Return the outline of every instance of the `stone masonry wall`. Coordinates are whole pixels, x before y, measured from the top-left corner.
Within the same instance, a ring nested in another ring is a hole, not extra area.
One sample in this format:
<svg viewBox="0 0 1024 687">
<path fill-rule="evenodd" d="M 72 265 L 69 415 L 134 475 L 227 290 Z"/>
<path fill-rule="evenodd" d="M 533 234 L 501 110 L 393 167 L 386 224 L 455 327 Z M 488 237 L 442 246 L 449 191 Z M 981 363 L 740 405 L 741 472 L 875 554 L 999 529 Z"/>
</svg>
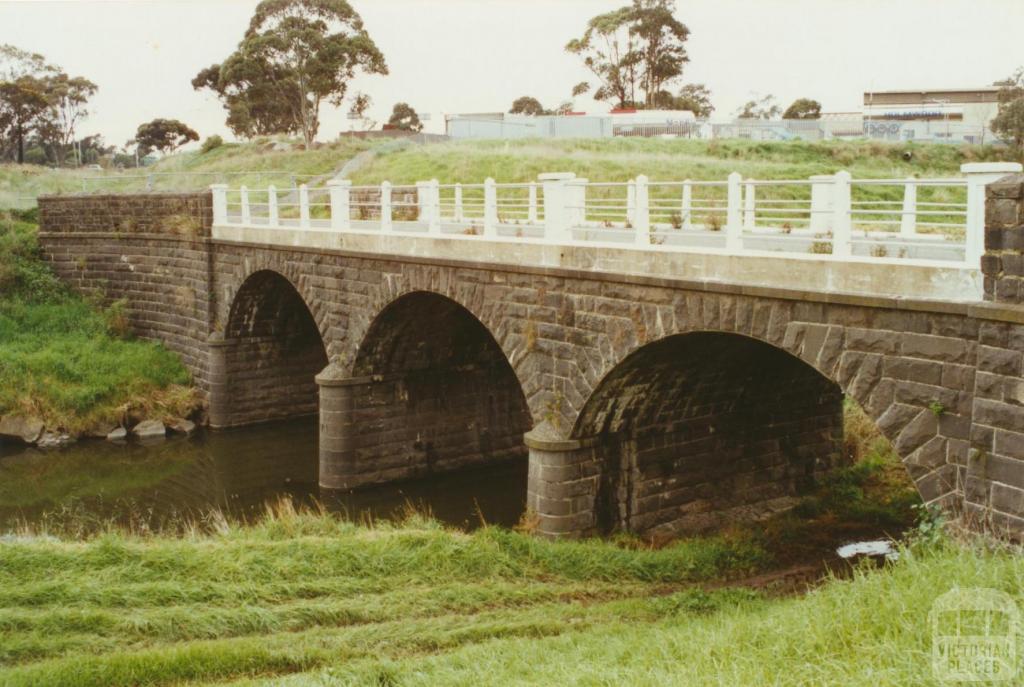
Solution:
<svg viewBox="0 0 1024 687">
<path fill-rule="evenodd" d="M 984 289 L 986 300 L 1014 304 L 1024 302 L 1024 175 L 1007 176 L 987 187 L 985 234 L 985 254 L 982 259 L 982 269 L 985 276 Z"/>
<path fill-rule="evenodd" d="M 80 292 L 99 294 L 107 303 L 124 298 L 131 327 L 139 337 L 160 341 L 180 355 L 201 390 L 206 390 L 207 372 L 206 340 L 210 332 L 211 292 L 209 233 L 212 222 L 212 201 L 209 193 L 191 194 L 153 194 L 133 196 L 50 196 L 40 198 L 40 243 L 44 254 L 59 276 Z"/>
<path fill-rule="evenodd" d="M 593 522 L 598 532 L 625 530 L 636 532 L 692 532 L 718 526 L 732 519 L 751 519 L 793 504 L 795 496 L 811 488 L 822 474 L 839 462 L 843 429 L 842 396 L 838 387 L 801 361 L 752 339 L 716 334 L 694 334 L 663 339 L 632 356 L 607 377 L 585 407 L 573 435 L 588 438 L 597 461 Z"/>
<path fill-rule="evenodd" d="M 353 468 L 346 476 L 346 487 L 406 479 L 488 463 L 527 458 L 522 436 L 530 424 L 517 386 L 510 386 L 507 368 L 492 366 L 473 369 L 442 369 L 410 373 L 398 379 L 370 383 L 356 387 L 353 408 L 355 451 Z"/>
</svg>

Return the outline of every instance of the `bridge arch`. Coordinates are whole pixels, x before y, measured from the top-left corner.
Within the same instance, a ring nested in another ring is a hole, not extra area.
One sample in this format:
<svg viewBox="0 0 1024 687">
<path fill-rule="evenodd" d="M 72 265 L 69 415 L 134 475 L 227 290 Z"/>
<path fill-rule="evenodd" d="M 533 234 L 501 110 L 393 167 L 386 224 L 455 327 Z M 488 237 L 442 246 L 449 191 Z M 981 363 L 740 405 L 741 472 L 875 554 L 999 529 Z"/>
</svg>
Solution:
<svg viewBox="0 0 1024 687">
<path fill-rule="evenodd" d="M 926 327 L 956 325 L 917 318 L 917 333 L 896 330 L 894 313 L 869 319 L 845 305 L 820 306 L 727 294 L 706 294 L 667 301 L 666 306 L 633 308 L 631 328 L 598 333 L 594 339 L 602 364 L 573 372 L 581 393 L 562 405 L 561 414 L 526 435 L 531 461 L 528 506 L 540 516 L 539 530 L 552 535 L 578 535 L 620 528 L 640 531 L 701 528 L 727 518 L 753 516 L 782 505 L 841 455 L 843 396 L 854 399 L 891 442 L 925 502 L 956 508 L 957 489 L 969 448 L 973 376 L 964 364 L 968 352 L 954 355 L 941 348 L 949 339 L 932 334 Z M 722 454 L 727 458 L 684 476 L 675 471 L 701 462 Z M 717 398 L 713 391 L 729 380 L 747 391 Z M 713 421 L 701 422 L 700 405 L 720 408 Z M 789 425 L 786 442 L 777 429 Z M 732 442 L 721 432 L 732 425 Z M 791 389 L 808 390 L 794 398 Z M 688 383 L 700 388 L 687 393 Z"/>
<path fill-rule="evenodd" d="M 318 403 L 315 376 L 328 364 L 327 352 L 320 329 L 303 297 L 292 281 L 278 271 L 260 268 L 248 275 L 232 295 L 224 322 L 223 339 L 215 341 L 212 348 L 220 376 L 217 394 L 211 394 L 211 424 L 215 426 L 234 426 L 290 417 L 316 414 Z"/>
<path fill-rule="evenodd" d="M 338 442 L 339 451 L 321 449 L 321 484 L 328 487 L 349 488 L 505 460 L 525 460 L 527 452 L 522 438 L 532 422 L 520 381 L 491 331 L 469 309 L 452 299 L 431 291 L 414 290 L 404 293 L 383 307 L 367 328 L 353 359 L 350 378 L 339 383 L 346 389 L 338 424 L 346 428 Z M 325 434 L 329 439 L 333 430 L 325 427 Z M 325 385 L 335 384 L 334 380 L 323 379 Z"/>
<path fill-rule="evenodd" d="M 793 355 L 756 339 L 731 333 L 699 331 L 666 336 L 636 348 L 601 379 L 579 414 L 569 437 L 587 444 L 594 471 L 594 527 L 600 534 L 620 529 L 640 532 L 700 530 L 738 518 L 749 518 L 794 504 L 794 497 L 813 486 L 817 477 L 840 461 L 843 423 L 842 394 L 837 384 Z"/>
</svg>

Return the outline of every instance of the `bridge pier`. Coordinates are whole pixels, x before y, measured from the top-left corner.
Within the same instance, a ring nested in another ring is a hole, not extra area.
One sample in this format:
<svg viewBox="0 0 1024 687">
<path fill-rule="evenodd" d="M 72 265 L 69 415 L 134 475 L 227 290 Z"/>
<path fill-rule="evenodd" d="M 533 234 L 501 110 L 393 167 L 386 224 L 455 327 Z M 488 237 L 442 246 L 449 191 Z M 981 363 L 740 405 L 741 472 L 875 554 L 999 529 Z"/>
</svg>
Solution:
<svg viewBox="0 0 1024 687">
<path fill-rule="evenodd" d="M 331 364 L 315 377 L 319 390 L 319 482 L 321 486 L 330 489 L 344 489 L 356 486 L 356 439 L 353 397 L 357 386 L 370 382 L 368 378 L 350 378 L 338 364 Z"/>
<path fill-rule="evenodd" d="M 528 516 L 536 518 L 537 532 L 552 537 L 576 537 L 593 535 L 598 532 L 597 523 L 596 498 L 602 471 L 592 441 L 559 438 L 558 433 L 549 423 L 543 423 L 524 436 L 529 453 L 527 504 Z"/>
<path fill-rule="evenodd" d="M 237 340 L 224 338 L 222 334 L 216 333 L 210 337 L 207 343 L 208 357 L 207 364 L 208 376 L 207 389 L 208 407 L 207 412 L 209 425 L 213 428 L 221 428 L 230 426 L 231 406 L 229 366 L 229 350 L 237 344 Z"/>
</svg>

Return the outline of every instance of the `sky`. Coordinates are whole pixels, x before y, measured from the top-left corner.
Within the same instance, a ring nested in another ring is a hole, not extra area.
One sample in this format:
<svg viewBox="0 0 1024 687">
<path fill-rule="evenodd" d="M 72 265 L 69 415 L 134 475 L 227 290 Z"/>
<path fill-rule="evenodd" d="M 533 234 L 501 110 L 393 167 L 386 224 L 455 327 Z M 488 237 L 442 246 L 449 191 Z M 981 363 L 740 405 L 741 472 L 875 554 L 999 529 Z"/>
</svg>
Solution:
<svg viewBox="0 0 1024 687">
<path fill-rule="evenodd" d="M 817 98 L 828 112 L 859 111 L 865 90 L 986 86 L 1024 64 L 1024 0 L 677 0 L 677 15 L 691 30 L 683 82 L 705 83 L 711 90 L 716 117 L 728 118 L 745 100 L 772 93 L 783 107 L 798 97 Z M 349 89 L 365 91 L 373 98 L 372 117 L 383 122 L 396 101 L 408 101 L 418 112 L 431 114 L 425 130 L 443 133 L 444 113 L 506 111 L 517 96 L 532 95 L 551 108 L 568 98 L 573 85 L 589 77 L 579 58 L 564 51 L 565 43 L 582 34 L 590 17 L 625 4 L 627 0 L 349 0 L 387 60 L 390 75 L 357 78 Z M 41 53 L 51 62 L 100 86 L 80 134 L 101 133 L 109 143 L 120 145 L 132 137 L 138 124 L 159 117 L 182 119 L 204 137 L 217 133 L 230 140 L 222 107 L 211 93 L 193 91 L 190 81 L 200 69 L 222 60 L 237 46 L 257 0 L 0 0 L 0 42 Z M 319 139 L 326 140 L 353 126 L 342 110 L 327 107 L 322 113 Z M 607 111 L 608 105 L 577 97 L 574 109 L 593 113 Z"/>
</svg>

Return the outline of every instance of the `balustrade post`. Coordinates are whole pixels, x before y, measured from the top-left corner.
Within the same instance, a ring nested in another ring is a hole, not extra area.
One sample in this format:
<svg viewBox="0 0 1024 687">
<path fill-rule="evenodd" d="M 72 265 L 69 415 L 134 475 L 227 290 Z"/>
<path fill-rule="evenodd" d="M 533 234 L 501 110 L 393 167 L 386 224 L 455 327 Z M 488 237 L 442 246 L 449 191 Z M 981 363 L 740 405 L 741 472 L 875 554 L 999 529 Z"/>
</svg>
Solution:
<svg viewBox="0 0 1024 687">
<path fill-rule="evenodd" d="M 429 228 L 430 224 L 429 181 L 415 181 L 417 209 L 417 220 L 425 225 Z"/>
<path fill-rule="evenodd" d="M 742 193 L 741 186 L 742 176 L 737 172 L 733 172 L 728 175 L 727 196 L 727 214 L 725 230 L 726 234 L 725 246 L 727 250 L 738 251 L 743 249 L 741 211 Z"/>
<path fill-rule="evenodd" d="M 302 228 L 310 228 L 310 212 L 308 188 L 306 184 L 299 185 L 299 226 Z"/>
<path fill-rule="evenodd" d="M 905 238 L 912 237 L 916 234 L 917 212 L 917 187 L 912 176 L 908 178 L 905 184 L 900 227 L 900 235 Z"/>
<path fill-rule="evenodd" d="M 483 235 L 493 237 L 497 235 L 497 230 L 498 216 L 496 187 L 495 180 L 489 176 L 484 182 L 484 204 Z"/>
<path fill-rule="evenodd" d="M 636 203 L 636 184 L 635 179 L 630 179 L 627 183 L 626 216 L 626 222 L 628 226 L 635 227 Z"/>
<path fill-rule="evenodd" d="M 756 187 L 752 181 L 748 180 L 745 184 L 743 224 L 745 230 L 751 230 L 755 227 Z"/>
<path fill-rule="evenodd" d="M 832 253 L 834 257 L 846 258 L 852 255 L 852 224 L 851 175 L 846 170 L 835 173 L 833 185 Z"/>
<path fill-rule="evenodd" d="M 692 230 L 692 182 L 688 179 L 683 182 L 681 212 L 681 223 L 684 230 Z"/>
<path fill-rule="evenodd" d="M 456 183 L 454 190 L 454 202 L 453 219 L 455 223 L 461 223 L 464 221 L 463 200 L 462 186 L 461 183 Z"/>
<path fill-rule="evenodd" d="M 832 210 L 832 199 L 834 175 L 814 175 L 809 178 L 811 193 L 809 227 L 813 234 L 824 233 L 828 231 Z"/>
<path fill-rule="evenodd" d="M 225 184 L 214 184 L 209 187 L 212 195 L 212 202 L 213 224 L 218 225 L 222 225 L 227 224 L 227 194 L 228 186 Z"/>
<path fill-rule="evenodd" d="M 538 213 L 537 200 L 537 184 L 534 182 L 530 182 L 528 189 L 528 223 L 533 224 L 537 224 Z"/>
<path fill-rule="evenodd" d="M 635 242 L 639 245 L 647 247 L 651 246 L 649 194 L 648 177 L 644 175 L 638 175 L 634 183 L 636 204 L 634 214 L 635 221 L 634 225 L 635 237 Z"/>
<path fill-rule="evenodd" d="M 966 237 L 965 252 L 965 263 L 973 268 L 978 266 L 984 253 L 984 235 L 986 194 L 985 186 L 1009 174 L 1020 174 L 1023 166 L 1019 163 L 967 163 L 960 166 L 961 172 L 967 179 Z"/>
<path fill-rule="evenodd" d="M 241 223 L 244 225 L 251 225 L 251 212 L 247 186 L 241 186 L 239 191 L 240 195 L 240 203 Z"/>
<path fill-rule="evenodd" d="M 382 181 L 380 188 L 380 226 L 382 231 L 392 231 L 392 205 L 391 201 L 392 189 L 392 184 L 388 181 Z"/>
<path fill-rule="evenodd" d="M 331 228 L 336 231 L 345 231 L 351 229 L 350 208 L 350 192 L 352 181 L 345 179 L 332 179 L 325 182 L 329 190 L 331 213 Z"/>
<path fill-rule="evenodd" d="M 575 173 L 545 173 L 538 176 L 543 188 L 545 240 L 551 243 L 570 243 L 572 236 L 569 226 L 569 190 L 567 185 L 569 181 L 575 178 Z"/>
<path fill-rule="evenodd" d="M 569 205 L 568 217 L 569 225 L 568 230 L 571 239 L 573 228 L 584 226 L 586 218 L 586 204 L 588 179 L 584 178 L 574 178 L 567 182 Z"/>
<path fill-rule="evenodd" d="M 435 178 L 430 181 L 428 189 L 429 193 L 430 208 L 429 219 L 428 233 L 440 235 L 441 231 L 441 212 L 440 189 L 439 180 Z"/>
<path fill-rule="evenodd" d="M 275 227 L 280 226 L 278 202 L 276 187 L 273 185 L 269 185 L 267 190 L 268 222 L 268 226 Z"/>
</svg>

